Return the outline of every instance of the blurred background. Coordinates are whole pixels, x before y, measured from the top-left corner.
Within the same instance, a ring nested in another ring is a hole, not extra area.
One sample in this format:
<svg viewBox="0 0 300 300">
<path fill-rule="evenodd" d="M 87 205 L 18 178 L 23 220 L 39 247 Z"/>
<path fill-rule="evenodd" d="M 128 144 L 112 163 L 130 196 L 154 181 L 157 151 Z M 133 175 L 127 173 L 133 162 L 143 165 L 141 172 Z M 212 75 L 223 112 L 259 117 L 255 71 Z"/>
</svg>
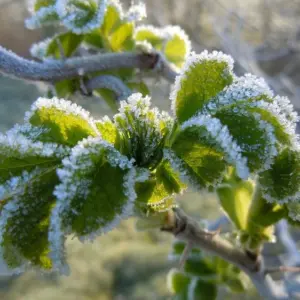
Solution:
<svg viewBox="0 0 300 300">
<path fill-rule="evenodd" d="M 232 55 L 236 63 L 236 72 L 240 74 L 248 72 L 264 77 L 276 93 L 289 96 L 296 109 L 300 109 L 300 0 L 217 0 L 213 1 L 207 0 L 145 0 L 148 14 L 147 23 L 158 26 L 179 25 L 184 28 L 191 38 L 194 51 L 199 52 L 205 49 L 212 50 L 221 50 Z M 125 222 L 117 229 L 98 239 L 92 244 L 83 244 L 71 239 L 66 242 L 69 261 L 72 272 L 69 277 L 44 276 L 31 272 L 18 276 L 0 276 L 0 299 L 9 300 L 48 300 L 52 299 L 63 300 L 124 300 L 173 299 L 167 290 L 166 281 L 167 272 L 175 264 L 166 260 L 172 243 L 171 237 L 158 231 L 136 232 L 133 219 Z M 24 20 L 28 15 L 25 0 L 0 0 L 0 44 L 22 56 L 30 58 L 29 49 L 32 43 L 40 40 L 51 33 L 52 28 L 30 31 L 24 27 Z M 6 77 L 0 74 L 0 130 L 5 131 L 23 119 L 24 113 L 38 96 L 45 96 L 46 86 L 41 83 L 37 84 Z M 191 214 L 198 218 L 206 218 L 213 220 L 221 214 L 215 196 L 211 194 L 200 195 L 189 190 L 184 196 L 178 198 L 178 202 Z M 167 83 L 162 80 L 153 82 L 153 103 L 168 111 L 170 104 L 168 99 L 169 89 Z M 111 113 L 104 102 L 95 98 L 88 98 L 78 95 L 74 101 L 91 111 L 95 117 Z M 231 295 L 223 291 L 220 295 L 220 299 L 260 299 L 254 292 L 248 296 L 240 295 Z M 123 1 L 125 8 L 131 1 Z"/>
</svg>

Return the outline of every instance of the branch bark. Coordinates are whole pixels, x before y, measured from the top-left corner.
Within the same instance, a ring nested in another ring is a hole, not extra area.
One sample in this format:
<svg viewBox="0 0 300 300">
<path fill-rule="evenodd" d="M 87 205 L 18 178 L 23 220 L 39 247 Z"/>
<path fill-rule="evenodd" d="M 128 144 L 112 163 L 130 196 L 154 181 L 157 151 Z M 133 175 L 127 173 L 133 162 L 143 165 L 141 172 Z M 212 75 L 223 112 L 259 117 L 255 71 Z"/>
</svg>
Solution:
<svg viewBox="0 0 300 300">
<path fill-rule="evenodd" d="M 36 81 L 56 82 L 64 79 L 68 79 L 82 76 L 84 74 L 93 72 L 125 68 L 154 69 L 159 59 L 159 55 L 156 53 L 149 53 L 151 54 L 129 52 L 121 53 L 109 53 L 86 56 L 87 57 L 76 57 L 63 60 L 46 60 L 42 62 L 38 62 L 31 60 L 25 59 L 12 52 L 0 46 L 0 72 L 20 78 Z"/>
<path fill-rule="evenodd" d="M 265 299 L 289 299 L 285 291 L 276 285 L 271 276 L 265 273 L 262 257 L 253 254 L 237 247 L 221 237 L 220 235 L 214 232 L 210 232 L 202 229 L 197 222 L 185 214 L 181 209 L 175 208 L 169 216 L 165 226 L 162 227 L 161 230 L 171 233 L 178 239 L 193 244 L 193 246 L 198 247 L 222 258 L 238 267 L 248 275 L 260 294 Z"/>
</svg>

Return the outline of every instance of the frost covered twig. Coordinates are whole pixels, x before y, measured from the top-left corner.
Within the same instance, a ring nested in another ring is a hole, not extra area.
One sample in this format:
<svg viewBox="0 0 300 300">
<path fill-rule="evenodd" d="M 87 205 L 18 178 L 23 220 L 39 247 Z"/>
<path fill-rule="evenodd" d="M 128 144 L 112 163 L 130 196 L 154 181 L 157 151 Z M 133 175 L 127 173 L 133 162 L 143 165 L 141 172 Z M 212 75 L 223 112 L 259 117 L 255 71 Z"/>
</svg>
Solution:
<svg viewBox="0 0 300 300">
<path fill-rule="evenodd" d="M 118 99 L 121 100 L 125 99 L 130 96 L 132 92 L 131 91 L 123 82 L 123 81 L 116 77 L 111 75 L 102 75 L 91 79 L 87 82 L 86 87 L 88 92 L 92 92 L 93 90 L 102 88 L 106 88 L 114 92 Z"/>
<path fill-rule="evenodd" d="M 25 59 L 12 52 L 0 46 L 0 72 L 20 78 L 36 81 L 41 81 L 54 82 L 66 79 L 79 77 L 83 74 L 100 71 L 127 68 L 154 69 L 158 61 L 158 55 L 155 53 L 151 53 L 147 54 L 143 53 L 128 52 L 124 53 L 109 53 L 92 55 L 85 57 L 76 57 L 63 60 L 47 60 L 43 62 L 38 62 L 31 60 Z M 167 79 L 171 79 L 169 75 Z"/>
</svg>

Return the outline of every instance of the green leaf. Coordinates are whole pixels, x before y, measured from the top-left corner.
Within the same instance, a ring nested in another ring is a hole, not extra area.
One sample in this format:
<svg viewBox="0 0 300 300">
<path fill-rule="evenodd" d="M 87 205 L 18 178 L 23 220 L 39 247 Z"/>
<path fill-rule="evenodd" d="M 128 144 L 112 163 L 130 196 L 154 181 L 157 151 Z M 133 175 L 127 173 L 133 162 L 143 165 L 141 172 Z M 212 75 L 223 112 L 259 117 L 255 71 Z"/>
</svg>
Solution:
<svg viewBox="0 0 300 300">
<path fill-rule="evenodd" d="M 177 295 L 177 299 L 184 300 L 188 300 L 188 295 L 187 297 L 188 291 L 188 287 L 191 282 L 191 278 L 185 274 L 176 269 L 171 269 L 168 274 L 168 287 L 169 289 L 172 293 Z"/>
<path fill-rule="evenodd" d="M 101 34 L 99 29 L 97 29 L 93 31 L 84 35 L 84 42 L 88 44 L 89 46 L 93 46 L 93 47 L 101 49 L 105 48 L 105 42 L 103 37 Z"/>
<path fill-rule="evenodd" d="M 152 26 L 141 26 L 136 29 L 135 34 L 135 40 L 138 42 L 143 42 L 148 44 L 158 51 L 161 51 L 164 57 L 172 64 L 178 69 L 182 67 L 191 48 L 189 39 L 184 31 L 178 26 L 169 26 L 162 28 L 156 28 Z"/>
<path fill-rule="evenodd" d="M 273 132 L 273 127 L 266 122 L 260 119 L 259 115 L 248 111 L 237 106 L 227 106 L 219 109 L 213 116 L 219 119 L 223 125 L 227 126 L 230 133 L 241 149 L 241 153 L 243 157 L 247 158 L 248 162 L 248 166 L 251 172 L 255 172 L 264 170 L 268 168 L 272 159 L 277 152 L 275 145 L 276 143 L 276 139 Z"/>
<path fill-rule="evenodd" d="M 0 135 L 0 185 L 13 176 L 20 176 L 23 171 L 31 171 L 37 166 L 44 168 L 57 162 L 67 153 L 66 149 L 61 148 L 57 145 L 53 144 L 45 144 L 38 142 L 34 142 L 23 135 L 16 132 L 9 132 L 5 135 Z"/>
<path fill-rule="evenodd" d="M 194 288 L 192 292 L 189 292 L 189 295 L 192 294 L 193 299 L 202 300 L 215 300 L 217 297 L 218 290 L 217 289 L 217 285 L 213 283 L 211 283 L 194 278 L 192 282 L 190 284 L 190 290 L 192 285 L 193 289 Z"/>
<path fill-rule="evenodd" d="M 114 145 L 116 141 L 117 135 L 117 129 L 113 122 L 107 117 L 104 117 L 104 118 L 95 122 L 95 124 L 100 133 L 102 138 L 108 142 Z"/>
<path fill-rule="evenodd" d="M 0 232 L 0 244 L 3 250 L 3 258 L 11 269 L 20 267 L 24 264 L 30 263 L 35 266 L 48 270 L 52 269 L 52 260 L 49 258 L 50 246 L 48 239 L 49 218 L 52 207 L 55 201 L 53 194 L 54 186 L 58 183 L 58 179 L 56 175 L 56 166 L 51 166 L 53 167 L 36 169 L 30 173 L 25 172 L 19 177 L 17 186 L 14 186 L 13 197 L 2 209 L 1 213 L 2 225 Z M 15 184 L 17 180 L 14 179 Z"/>
<path fill-rule="evenodd" d="M 60 34 L 56 35 L 53 39 L 48 45 L 46 53 L 46 56 L 50 56 L 55 58 L 57 59 L 61 59 L 61 50 L 62 48 L 63 52 L 64 57 L 70 57 L 76 50 L 81 43 L 83 39 L 83 35 L 78 35 L 71 32 L 67 32 Z"/>
<path fill-rule="evenodd" d="M 113 4 L 108 5 L 104 18 L 103 25 L 102 23 L 101 29 L 104 35 L 107 36 L 114 32 L 115 29 L 122 24 L 121 16 L 120 11 L 118 7 L 112 3 Z"/>
<path fill-rule="evenodd" d="M 242 230 L 246 228 L 248 212 L 251 202 L 254 190 L 254 184 L 251 180 L 245 181 L 240 179 L 236 177 L 233 170 L 231 168 L 231 174 L 228 174 L 220 185 L 217 189 L 217 192 L 221 206 L 230 219 L 234 224 L 236 228 Z"/>
<path fill-rule="evenodd" d="M 148 179 L 142 182 L 137 182 L 136 185 L 137 200 L 136 201 L 136 208 L 139 210 L 147 210 L 147 208 L 154 210 L 159 212 L 168 210 L 175 206 L 173 196 L 180 193 L 187 187 L 179 180 L 179 174 L 174 171 L 168 161 L 164 160 L 158 166 L 155 173 Z"/>
<path fill-rule="evenodd" d="M 187 120 L 198 112 L 200 112 L 207 103 L 227 86 L 231 84 L 233 79 L 233 72 L 232 74 L 233 63 L 231 58 L 219 52 L 214 52 L 210 55 L 206 50 L 199 55 L 191 55 L 181 73 L 176 79 L 175 86 L 171 96 L 173 110 L 179 122 L 181 123 Z"/>
<path fill-rule="evenodd" d="M 263 198 L 259 183 L 257 183 L 250 207 L 248 212 L 246 228 L 244 233 L 242 234 L 241 239 L 242 243 L 249 249 L 253 250 L 257 250 L 261 246 L 263 242 L 268 241 L 274 241 L 274 225 L 281 219 L 285 217 L 286 213 L 286 209 L 282 206 L 275 203 L 269 203 Z"/>
<path fill-rule="evenodd" d="M 190 50 L 190 43 L 185 33 L 181 30 L 179 30 L 178 34 L 174 34 L 165 44 L 164 51 L 165 56 L 167 60 L 174 64 L 177 68 L 181 68 L 185 62 L 185 60 Z"/>
<path fill-rule="evenodd" d="M 46 7 L 53 6 L 55 4 L 56 0 L 34 0 L 32 4 L 33 10 L 36 12 L 40 10 L 41 8 Z"/>
<path fill-rule="evenodd" d="M 182 174 L 186 175 L 191 182 L 195 184 L 200 188 L 206 188 L 210 186 L 214 186 L 216 182 L 220 181 L 224 175 L 227 168 L 229 166 L 229 162 L 236 160 L 237 166 L 239 163 L 242 170 L 243 166 L 243 161 L 233 149 L 236 148 L 231 138 L 226 131 L 218 121 L 207 116 L 200 116 L 190 120 L 182 126 L 173 141 L 172 148 L 176 155 L 182 162 L 178 161 L 179 168 Z M 244 173 L 243 169 L 240 173 Z"/>
<path fill-rule="evenodd" d="M 67 0 L 62 3 L 60 8 L 58 11 L 61 20 L 64 25 L 70 30 L 76 34 L 88 33 L 92 31 L 97 28 L 100 28 L 103 22 L 105 8 L 106 10 L 107 1 L 83 0 Z"/>
<path fill-rule="evenodd" d="M 162 33 L 160 30 L 160 29 L 150 26 L 141 26 L 135 29 L 135 40 L 139 42 L 147 42 L 151 44 L 154 48 L 158 50 L 162 50 L 163 46 L 163 38 Z"/>
<path fill-rule="evenodd" d="M 132 36 L 133 38 L 133 30 L 134 28 L 133 23 L 125 23 L 120 26 L 109 36 L 110 46 L 113 52 L 129 51 L 133 49 L 133 45 L 134 47 Z"/>
<path fill-rule="evenodd" d="M 285 204 L 286 212 L 286 217 L 289 223 L 294 226 L 300 226 L 300 203 L 298 199 L 296 201 Z"/>
<path fill-rule="evenodd" d="M 54 142 L 65 145 L 73 146 L 77 144 L 77 142 L 89 136 L 97 136 L 98 132 L 96 128 L 93 120 L 89 117 L 89 113 L 74 103 L 61 99 L 55 98 L 51 99 L 40 98 L 33 104 L 31 112 L 28 113 L 26 119 L 31 125 L 40 127 L 45 131 L 39 135 L 39 140 L 46 142 Z"/>
<path fill-rule="evenodd" d="M 55 194 L 58 200 L 58 204 L 55 209 L 62 221 L 63 231 L 69 233 L 73 232 L 79 237 L 84 239 L 89 238 L 93 239 L 96 235 L 104 233 L 116 227 L 121 220 L 128 217 L 132 214 L 136 195 L 134 191 L 135 177 L 135 170 L 127 157 L 123 156 L 109 144 L 98 137 L 84 140 L 74 147 L 69 159 L 63 159 L 63 169 L 57 170 L 61 183 L 56 189 Z M 52 216 L 56 217 L 55 211 Z"/>
<path fill-rule="evenodd" d="M 259 177 L 259 181 L 263 192 L 263 196 L 268 202 L 281 203 L 289 202 L 299 198 L 300 184 L 300 156 L 299 152 L 289 148 L 286 148 L 275 158 L 274 162 L 269 169 L 261 173 Z"/>
<path fill-rule="evenodd" d="M 59 21 L 59 17 L 57 13 L 56 8 L 53 4 L 52 6 L 43 7 L 41 6 L 37 12 L 38 13 L 34 14 L 31 18 L 26 19 L 25 24 L 28 29 L 34 29 L 39 28 L 43 26 L 52 25 L 57 24 Z"/>
</svg>

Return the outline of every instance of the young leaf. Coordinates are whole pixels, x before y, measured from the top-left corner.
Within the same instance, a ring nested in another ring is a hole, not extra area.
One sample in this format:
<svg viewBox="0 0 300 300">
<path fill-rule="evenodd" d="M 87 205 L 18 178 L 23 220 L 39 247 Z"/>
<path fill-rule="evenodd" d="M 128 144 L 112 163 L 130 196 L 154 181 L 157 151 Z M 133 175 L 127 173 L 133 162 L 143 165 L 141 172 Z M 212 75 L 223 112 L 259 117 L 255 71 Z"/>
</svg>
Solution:
<svg viewBox="0 0 300 300">
<path fill-rule="evenodd" d="M 59 201 L 53 211 L 51 223 L 52 224 L 51 235 L 54 244 L 60 244 L 54 241 L 60 236 L 59 231 L 70 233 L 72 232 L 82 239 L 90 238 L 91 239 L 112 229 L 117 226 L 122 219 L 126 218 L 132 214 L 134 203 L 136 196 L 134 189 L 135 181 L 135 170 L 129 160 L 114 149 L 112 145 L 99 138 L 89 138 L 84 140 L 74 147 L 69 158 L 63 160 L 63 168 L 58 170 L 58 175 L 62 183 L 56 188 L 54 193 Z M 61 226 L 57 226 L 56 222 L 61 222 Z"/>
<path fill-rule="evenodd" d="M 58 182 L 56 174 L 56 165 L 46 168 L 37 168 L 30 172 L 24 171 L 20 177 L 14 177 L 3 186 L 6 187 L 5 198 L 11 198 L 2 208 L 1 213 L 0 236 L 0 245 L 2 249 L 2 254 L 4 259 L 10 268 L 19 268 L 24 264 L 26 265 L 31 264 L 45 270 L 51 270 L 53 266 L 51 260 L 48 255 L 50 250 L 48 238 L 49 218 L 51 209 L 55 201 L 54 195 L 52 195 L 54 187 Z"/>
<path fill-rule="evenodd" d="M 293 201 L 299 199 L 300 183 L 300 156 L 299 151 L 288 148 L 286 148 L 276 157 L 273 163 L 269 169 L 263 172 L 259 176 L 259 182 L 262 188 L 263 196 L 268 202 L 275 203 L 284 203 Z"/>
<path fill-rule="evenodd" d="M 231 174 L 228 174 L 222 182 L 217 188 L 217 194 L 219 198 L 220 203 L 223 209 L 228 216 L 231 221 L 233 222 L 237 229 L 241 230 L 245 230 L 247 223 L 247 219 L 248 213 L 252 198 L 254 190 L 254 184 L 251 180 L 245 181 L 240 179 L 235 176 L 234 171 L 231 167 Z"/>
<path fill-rule="evenodd" d="M 181 161 L 178 166 L 181 173 L 186 175 L 190 180 L 200 188 L 206 188 L 214 185 L 222 179 L 228 166 L 234 164 L 236 167 L 239 177 L 247 179 L 249 171 L 246 165 L 246 160 L 241 155 L 241 150 L 233 140 L 229 133 L 227 128 L 222 125 L 219 120 L 206 116 L 200 115 L 189 120 L 182 125 L 180 130 L 175 137 L 171 147 L 175 154 Z"/>
<path fill-rule="evenodd" d="M 156 108 L 152 109 L 150 107 L 150 97 L 147 96 L 143 98 L 140 93 L 132 94 L 126 101 L 121 101 L 119 111 L 121 112 L 113 117 L 118 130 L 118 134 L 116 144 L 116 148 L 123 154 L 135 159 L 137 166 L 154 170 L 161 161 L 163 156 L 163 148 L 170 129 L 173 124 L 169 115 L 164 112 L 159 112 Z"/>
<path fill-rule="evenodd" d="M 70 30 L 76 34 L 88 33 L 101 26 L 104 18 L 105 11 L 107 4 L 107 0 L 57 0 L 56 6 L 57 12 L 63 24 Z"/>
<path fill-rule="evenodd" d="M 179 174 L 174 171 L 168 161 L 164 160 L 160 164 L 157 168 L 155 174 L 148 178 L 143 181 L 139 180 L 136 184 L 136 191 L 137 195 L 136 204 L 136 208 L 139 210 L 151 209 L 160 212 L 171 209 L 174 205 L 174 201 L 173 199 L 174 195 L 181 193 L 186 187 L 179 179 Z"/>
<path fill-rule="evenodd" d="M 174 294 L 176 294 L 176 298 L 179 300 L 188 300 L 188 288 L 191 282 L 191 278 L 187 275 L 183 273 L 176 269 L 171 269 L 168 274 L 167 282 L 168 286 L 168 289 Z"/>
<path fill-rule="evenodd" d="M 31 106 L 31 111 L 26 114 L 25 121 L 29 122 L 31 125 L 45 129 L 38 138 L 42 141 L 53 142 L 65 145 L 74 146 L 79 141 L 89 136 L 95 136 L 99 135 L 98 131 L 93 120 L 89 115 L 89 113 L 79 106 L 66 100 L 54 98 L 50 99 L 40 98 Z"/>
<path fill-rule="evenodd" d="M 148 45 L 161 53 L 165 59 L 177 69 L 181 68 L 190 52 L 191 44 L 185 32 L 178 26 L 169 26 L 162 28 L 157 28 L 147 25 L 149 26 L 141 26 L 136 28 L 134 37 L 137 43 L 140 43 Z"/>
<path fill-rule="evenodd" d="M 232 71 L 233 67 L 233 62 L 232 58 L 220 52 L 214 52 L 211 54 L 205 51 L 198 55 L 192 53 L 186 62 L 179 76 L 176 76 L 175 85 L 171 94 L 172 108 L 174 113 L 177 117 L 178 121 L 182 123 L 187 120 L 198 112 L 200 112 L 207 103 L 227 86 L 231 84 L 233 80 L 233 75 Z"/>
<path fill-rule="evenodd" d="M 102 138 L 113 145 L 115 144 L 117 136 L 117 129 L 115 125 L 109 118 L 110 117 L 105 116 L 100 120 L 95 121 L 95 124 L 97 128 L 100 133 Z"/>
<path fill-rule="evenodd" d="M 177 70 L 181 69 L 186 59 L 190 53 L 191 49 L 191 44 L 188 37 L 184 31 L 178 26 L 168 26 L 164 28 L 165 35 L 169 37 L 164 46 L 164 54 L 167 60 L 176 67 Z"/>
</svg>

